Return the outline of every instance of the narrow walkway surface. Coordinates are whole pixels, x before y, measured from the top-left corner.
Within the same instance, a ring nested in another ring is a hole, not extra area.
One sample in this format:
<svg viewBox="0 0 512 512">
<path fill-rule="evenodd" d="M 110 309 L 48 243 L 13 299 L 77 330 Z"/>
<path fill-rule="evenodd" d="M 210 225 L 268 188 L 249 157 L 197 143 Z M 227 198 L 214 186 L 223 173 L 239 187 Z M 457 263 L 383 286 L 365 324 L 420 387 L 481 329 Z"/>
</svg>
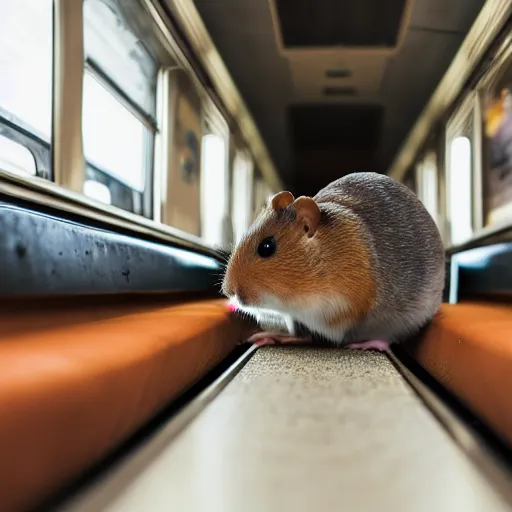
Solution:
<svg viewBox="0 0 512 512">
<path fill-rule="evenodd" d="M 382 354 L 331 349 L 310 349 L 299 347 L 270 347 L 259 349 L 237 376 L 178 436 L 152 447 L 151 442 L 141 449 L 147 451 L 144 464 L 134 465 L 121 480 L 115 472 L 88 495 L 67 509 L 72 511 L 99 510 L 135 512 L 145 511 L 158 512 L 275 512 L 279 511 L 416 512 L 497 512 L 509 509 L 479 471 L 456 445 L 386 357 Z"/>
</svg>

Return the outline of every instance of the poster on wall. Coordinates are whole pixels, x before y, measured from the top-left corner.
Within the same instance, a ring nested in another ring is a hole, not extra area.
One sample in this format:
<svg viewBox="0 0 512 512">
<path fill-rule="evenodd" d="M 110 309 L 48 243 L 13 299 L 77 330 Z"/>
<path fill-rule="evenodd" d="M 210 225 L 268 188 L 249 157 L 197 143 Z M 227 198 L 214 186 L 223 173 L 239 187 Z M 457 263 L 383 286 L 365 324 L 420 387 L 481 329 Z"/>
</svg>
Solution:
<svg viewBox="0 0 512 512">
<path fill-rule="evenodd" d="M 484 203 L 486 215 L 485 221 L 487 225 L 499 223 L 512 219 L 512 61 L 508 61 L 488 86 L 483 96 L 484 128 L 486 156 L 484 160 L 483 176 L 484 180 Z"/>
<path fill-rule="evenodd" d="M 201 235 L 200 209 L 200 179 L 201 141 L 202 131 L 201 126 L 200 101 L 195 102 L 188 94 L 179 93 L 176 104 L 176 123 L 174 133 L 174 141 L 167 191 L 167 208 L 166 223 L 183 231 L 199 236 Z"/>
</svg>

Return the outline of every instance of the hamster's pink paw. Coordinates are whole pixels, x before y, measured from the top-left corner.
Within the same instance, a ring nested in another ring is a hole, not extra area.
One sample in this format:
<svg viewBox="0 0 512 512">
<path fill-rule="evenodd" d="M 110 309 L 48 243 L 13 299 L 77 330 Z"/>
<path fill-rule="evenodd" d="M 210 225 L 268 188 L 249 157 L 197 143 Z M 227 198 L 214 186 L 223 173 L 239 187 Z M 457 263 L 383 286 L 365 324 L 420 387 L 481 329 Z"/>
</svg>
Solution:
<svg viewBox="0 0 512 512">
<path fill-rule="evenodd" d="M 264 332 L 260 332 L 248 338 L 248 342 L 253 343 L 260 347 L 267 345 L 294 344 L 305 344 L 311 342 L 311 338 L 301 338 L 289 335 L 282 334 L 278 333 Z"/>
<path fill-rule="evenodd" d="M 256 346 L 261 347 L 271 345 L 277 345 L 281 344 L 279 341 L 273 338 L 269 337 L 265 338 L 260 338 L 256 341 L 253 342 Z"/>
<path fill-rule="evenodd" d="M 354 350 L 375 350 L 383 352 L 389 350 L 389 342 L 382 340 L 368 340 L 368 341 L 353 343 L 346 346 L 346 348 Z"/>
</svg>

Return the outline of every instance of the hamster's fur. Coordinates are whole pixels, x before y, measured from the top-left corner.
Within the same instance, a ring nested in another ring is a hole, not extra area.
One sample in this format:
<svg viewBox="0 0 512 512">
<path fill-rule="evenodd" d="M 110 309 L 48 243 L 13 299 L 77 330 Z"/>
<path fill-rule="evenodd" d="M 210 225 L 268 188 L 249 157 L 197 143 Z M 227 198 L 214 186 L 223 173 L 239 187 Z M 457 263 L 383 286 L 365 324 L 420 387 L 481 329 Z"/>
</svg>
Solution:
<svg viewBox="0 0 512 512">
<path fill-rule="evenodd" d="M 323 188 L 312 200 L 294 199 L 290 193 L 279 193 L 258 218 L 235 249 L 228 264 L 223 285 L 223 292 L 239 301 L 241 309 L 257 315 L 258 311 L 269 309 L 287 315 L 313 332 L 339 346 L 374 339 L 385 340 L 390 343 L 402 341 L 425 325 L 434 315 L 441 304 L 444 285 L 445 264 L 443 244 L 434 221 L 417 197 L 407 187 L 384 175 L 373 173 L 352 173 Z M 271 257 L 263 258 L 257 253 L 261 242 L 270 237 L 274 239 L 277 247 Z"/>
</svg>

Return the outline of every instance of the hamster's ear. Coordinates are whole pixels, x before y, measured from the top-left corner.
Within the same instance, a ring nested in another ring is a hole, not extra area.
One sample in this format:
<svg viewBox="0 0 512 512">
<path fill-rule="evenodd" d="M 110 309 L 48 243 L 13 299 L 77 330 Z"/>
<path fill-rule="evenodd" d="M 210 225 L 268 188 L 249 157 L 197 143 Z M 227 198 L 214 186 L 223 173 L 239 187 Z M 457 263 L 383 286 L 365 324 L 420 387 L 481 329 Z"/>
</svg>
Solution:
<svg viewBox="0 0 512 512">
<path fill-rule="evenodd" d="M 297 220 L 303 224 L 305 233 L 307 233 L 308 237 L 313 237 L 318 227 L 320 220 L 320 210 L 313 198 L 302 196 L 297 199 L 294 204 L 296 209 L 297 216 Z"/>
<path fill-rule="evenodd" d="M 272 197 L 271 201 L 271 205 L 274 210 L 279 213 L 283 210 L 288 206 L 294 202 L 294 196 L 290 192 L 286 191 L 282 191 Z"/>
</svg>

